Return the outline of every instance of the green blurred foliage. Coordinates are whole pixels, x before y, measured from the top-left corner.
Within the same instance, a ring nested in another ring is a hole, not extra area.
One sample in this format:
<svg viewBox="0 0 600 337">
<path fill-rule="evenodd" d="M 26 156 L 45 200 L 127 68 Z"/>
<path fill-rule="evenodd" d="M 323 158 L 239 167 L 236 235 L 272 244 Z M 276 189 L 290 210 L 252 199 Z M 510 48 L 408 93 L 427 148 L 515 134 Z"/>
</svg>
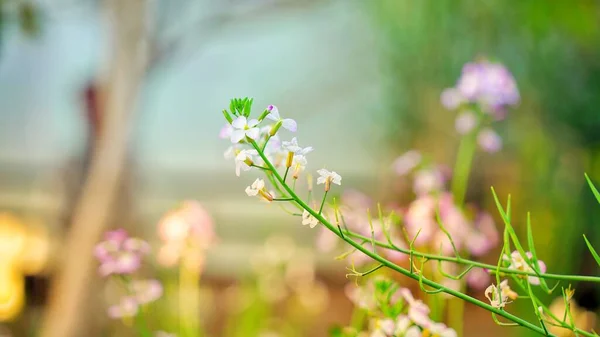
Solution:
<svg viewBox="0 0 600 337">
<path fill-rule="evenodd" d="M 441 163 L 453 165 L 458 138 L 453 127 L 454 114 L 443 109 L 439 101 L 441 90 L 454 85 L 464 64 L 478 57 L 487 57 L 504 63 L 513 73 L 518 83 L 522 98 L 520 107 L 510 112 L 508 119 L 494 126 L 504 138 L 505 148 L 500 155 L 477 154 L 468 199 L 493 212 L 489 188 L 492 184 L 505 201 L 507 194 L 512 194 L 515 226 L 524 240 L 526 212 L 531 211 L 538 253 L 547 262 L 551 272 L 599 273 L 585 247 L 581 234 L 585 232 L 596 247 L 600 247 L 600 231 L 593 226 L 600 218 L 600 208 L 585 183 L 583 174 L 588 171 L 593 181 L 600 182 L 600 112 L 600 3 L 589 0 L 574 1 L 430 0 L 425 1 L 383 0 L 369 3 L 382 54 L 382 73 L 386 74 L 386 110 L 390 111 L 388 135 L 399 153 L 413 147 L 434 154 Z"/>
</svg>

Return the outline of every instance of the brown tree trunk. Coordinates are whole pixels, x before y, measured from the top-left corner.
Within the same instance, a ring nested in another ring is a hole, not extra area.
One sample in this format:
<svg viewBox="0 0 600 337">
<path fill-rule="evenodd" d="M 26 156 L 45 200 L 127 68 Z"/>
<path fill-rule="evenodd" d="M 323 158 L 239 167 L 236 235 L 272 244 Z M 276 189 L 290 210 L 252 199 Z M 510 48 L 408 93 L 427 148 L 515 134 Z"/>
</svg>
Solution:
<svg viewBox="0 0 600 337">
<path fill-rule="evenodd" d="M 102 130 L 94 145 L 90 167 L 79 199 L 74 207 L 72 221 L 66 240 L 62 258 L 50 290 L 50 298 L 42 324 L 41 337 L 76 337 L 94 335 L 85 325 L 92 320 L 91 312 L 95 306 L 89 305 L 96 276 L 96 263 L 93 258 L 93 249 L 111 220 L 122 181 L 131 126 L 134 118 L 135 104 L 148 57 L 144 39 L 147 10 L 145 0 L 105 0 L 107 19 L 111 30 L 113 46 L 107 64 L 107 73 L 100 80 L 99 110 L 102 116 Z"/>
</svg>

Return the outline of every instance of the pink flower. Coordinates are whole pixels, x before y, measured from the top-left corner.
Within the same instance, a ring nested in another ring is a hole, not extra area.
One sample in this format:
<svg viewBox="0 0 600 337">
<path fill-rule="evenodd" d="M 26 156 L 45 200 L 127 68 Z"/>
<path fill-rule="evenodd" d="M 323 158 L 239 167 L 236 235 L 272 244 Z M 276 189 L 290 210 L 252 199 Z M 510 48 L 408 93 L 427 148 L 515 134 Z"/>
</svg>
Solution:
<svg viewBox="0 0 600 337">
<path fill-rule="evenodd" d="M 472 255 L 478 257 L 486 254 L 494 247 L 498 244 L 499 236 L 492 217 L 489 213 L 482 212 L 477 216 L 473 227 L 467 236 L 466 243 L 467 248 Z"/>
<path fill-rule="evenodd" d="M 394 170 L 398 175 L 402 176 L 407 174 L 414 169 L 421 163 L 422 157 L 418 151 L 414 150 L 410 150 L 397 158 L 393 163 L 392 166 Z"/>
<path fill-rule="evenodd" d="M 139 309 L 139 305 L 133 297 L 123 297 L 119 303 L 108 308 L 108 316 L 114 319 L 124 318 L 129 317 L 133 317 L 137 314 Z"/>
<path fill-rule="evenodd" d="M 488 286 L 491 282 L 491 277 L 488 271 L 484 269 L 480 268 L 473 268 L 466 276 L 466 281 L 468 285 L 472 288 L 476 290 L 482 290 Z"/>
<path fill-rule="evenodd" d="M 95 248 L 94 253 L 100 263 L 99 272 L 102 276 L 108 276 L 112 274 L 131 274 L 138 270 L 141 264 L 141 260 L 142 256 L 149 253 L 150 249 L 148 243 L 141 239 L 128 237 L 127 231 L 122 230 L 116 230 L 105 234 L 105 241 L 98 243 Z"/>
<path fill-rule="evenodd" d="M 526 252 L 527 260 L 517 251 L 513 251 L 510 257 L 506 255 L 503 256 L 503 260 L 509 262 L 508 268 L 526 272 L 534 273 L 535 272 L 528 262 L 528 260 L 532 262 L 533 256 L 531 252 Z M 538 259 L 537 263 L 538 269 L 540 273 L 546 273 L 546 266 L 544 262 Z M 527 276 L 528 282 L 534 285 L 539 285 L 540 281 L 538 277 L 534 276 Z"/>
<path fill-rule="evenodd" d="M 467 134 L 473 130 L 477 124 L 477 118 L 473 112 L 469 111 L 461 112 L 457 117 L 455 121 L 455 128 L 458 133 L 462 135 Z"/>
<path fill-rule="evenodd" d="M 135 297 L 137 303 L 141 305 L 146 304 L 152 302 L 156 300 L 162 296 L 163 292 L 163 288 L 161 283 L 157 280 L 152 279 L 150 280 L 138 280 L 132 281 L 131 287 Z"/>
<path fill-rule="evenodd" d="M 444 177 L 441 171 L 434 168 L 430 168 L 417 171 L 414 178 L 413 185 L 413 191 L 419 196 L 442 190 L 445 182 Z"/>
<path fill-rule="evenodd" d="M 408 317 L 416 324 L 422 327 L 429 327 L 431 323 L 429 316 L 430 311 L 429 307 L 420 300 L 415 300 L 410 290 L 406 288 L 401 288 L 399 291 L 401 295 L 404 299 L 408 305 Z"/>
</svg>

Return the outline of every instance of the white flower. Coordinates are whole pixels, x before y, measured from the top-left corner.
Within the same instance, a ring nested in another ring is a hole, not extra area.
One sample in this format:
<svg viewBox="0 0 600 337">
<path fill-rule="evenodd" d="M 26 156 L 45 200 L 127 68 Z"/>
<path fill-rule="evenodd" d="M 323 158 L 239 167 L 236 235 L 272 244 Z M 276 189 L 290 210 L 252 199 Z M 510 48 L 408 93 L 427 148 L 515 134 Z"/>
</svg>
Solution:
<svg viewBox="0 0 600 337">
<path fill-rule="evenodd" d="M 306 210 L 305 209 L 302 215 L 302 225 L 309 225 L 310 228 L 314 228 L 319 222 L 320 221 L 313 216 Z"/>
<path fill-rule="evenodd" d="M 503 260 L 511 263 L 508 268 L 516 270 L 525 272 L 534 273 L 535 271 L 533 269 L 518 251 L 513 251 L 510 257 L 505 254 L 503 256 Z M 537 259 L 538 269 L 540 273 L 545 273 L 547 268 L 544 262 Z M 538 277 L 534 276 L 527 276 L 528 282 L 533 285 L 539 285 L 540 281 Z M 526 252 L 527 257 L 531 262 L 533 257 L 531 252 Z"/>
<path fill-rule="evenodd" d="M 259 121 L 255 119 L 247 120 L 245 116 L 241 116 L 236 118 L 232 123 L 233 130 L 230 138 L 232 143 L 237 143 L 246 137 L 255 140 L 259 138 L 260 134 L 260 130 L 256 127 L 259 123 Z"/>
<path fill-rule="evenodd" d="M 321 169 L 316 172 L 318 172 L 320 176 L 317 180 L 317 184 L 325 184 L 325 191 L 328 191 L 330 188 L 330 184 L 333 183 L 338 185 L 342 185 L 341 184 L 342 177 L 334 171 L 329 171 L 325 169 Z"/>
<path fill-rule="evenodd" d="M 230 138 L 233 131 L 233 128 L 231 124 L 228 123 L 224 125 L 219 134 L 219 138 L 224 139 Z"/>
<path fill-rule="evenodd" d="M 490 301 L 490 305 L 495 308 L 504 308 L 506 304 L 510 303 L 509 299 L 517 299 L 518 294 L 511 290 L 511 289 L 508 285 L 508 280 L 504 280 L 497 286 L 492 284 L 485 290 L 485 294 L 486 298 Z"/>
<path fill-rule="evenodd" d="M 240 151 L 239 151 L 235 157 L 236 172 L 236 176 L 240 177 L 240 172 L 241 170 L 246 171 L 250 170 L 253 163 L 253 159 L 252 155 L 253 156 L 259 155 L 257 151 L 253 149 L 245 149 Z"/>
<path fill-rule="evenodd" d="M 397 336 L 410 337 L 420 337 L 422 336 L 421 331 L 418 327 L 413 325 L 403 334 L 405 335 L 399 335 Z"/>
<path fill-rule="evenodd" d="M 295 155 L 294 157 L 293 155 L 292 165 L 293 171 L 293 178 L 297 179 L 300 173 L 305 170 L 307 164 L 307 160 L 305 156 L 303 155 Z"/>
<path fill-rule="evenodd" d="M 313 147 L 308 146 L 310 147 L 303 148 L 298 145 L 297 138 L 295 137 L 290 141 L 283 141 L 282 143 L 282 147 L 283 149 L 296 155 L 305 155 L 310 152 L 313 151 Z"/>
<path fill-rule="evenodd" d="M 259 196 L 259 195 L 263 198 L 268 201 L 272 201 L 274 196 L 265 190 L 265 185 L 264 180 L 258 178 L 251 184 L 253 185 L 246 187 L 245 191 L 248 196 Z"/>
<path fill-rule="evenodd" d="M 293 132 L 296 132 L 297 128 L 297 124 L 295 120 L 291 119 L 282 119 L 279 114 L 278 108 L 277 107 L 273 105 L 269 105 L 267 109 L 270 113 L 267 116 L 268 119 L 275 121 L 278 123 L 281 122 L 281 126 L 286 129 Z"/>
<path fill-rule="evenodd" d="M 248 196 L 254 196 L 258 195 L 259 192 L 264 189 L 265 185 L 264 180 L 258 178 L 251 184 L 253 185 L 246 187 L 245 191 Z"/>
</svg>

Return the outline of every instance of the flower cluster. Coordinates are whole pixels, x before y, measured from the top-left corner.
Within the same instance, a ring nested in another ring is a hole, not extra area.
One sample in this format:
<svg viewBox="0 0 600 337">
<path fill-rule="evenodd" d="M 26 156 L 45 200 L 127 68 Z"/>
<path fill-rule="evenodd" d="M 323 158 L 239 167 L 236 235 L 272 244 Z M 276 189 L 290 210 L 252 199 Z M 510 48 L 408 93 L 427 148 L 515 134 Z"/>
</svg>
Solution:
<svg viewBox="0 0 600 337">
<path fill-rule="evenodd" d="M 401 288 L 396 282 L 381 276 L 370 278 L 363 286 L 347 285 L 346 293 L 350 300 L 358 307 L 367 312 L 369 319 L 368 331 L 357 331 L 351 328 L 344 328 L 339 335 L 346 337 L 392 337 L 413 337 L 424 336 L 457 337 L 456 331 L 442 323 L 436 322 L 429 317 L 430 309 L 423 301 L 414 298 L 410 290 L 406 288 Z"/>
<path fill-rule="evenodd" d="M 105 233 L 104 240 L 96 245 L 94 253 L 100 263 L 99 270 L 100 274 L 105 277 L 113 274 L 120 275 L 125 275 L 132 274 L 140 268 L 142 257 L 148 254 L 150 250 L 149 244 L 141 239 L 129 237 L 128 233 L 122 229 L 116 230 Z"/>
<path fill-rule="evenodd" d="M 510 72 L 501 64 L 485 60 L 472 63 L 468 63 L 463 67 L 461 76 L 455 87 L 444 90 L 441 96 L 441 102 L 448 110 L 459 110 L 455 123 L 456 130 L 460 134 L 468 134 L 473 131 L 477 131 L 477 140 L 481 148 L 487 152 L 495 152 L 501 149 L 502 141 L 499 135 L 486 125 L 490 120 L 501 120 L 505 118 L 508 107 L 518 105 L 520 98 L 519 92 L 514 78 Z"/>
<path fill-rule="evenodd" d="M 124 284 L 124 294 L 115 305 L 111 305 L 108 309 L 108 314 L 110 318 L 121 319 L 137 316 L 141 307 L 157 300 L 163 294 L 163 289 L 162 285 L 158 280 L 152 279 L 135 279 L 133 274 L 141 268 L 142 258 L 150 252 L 150 247 L 148 243 L 141 239 L 129 236 L 123 228 L 105 233 L 104 240 L 96 245 L 94 253 L 100 264 L 99 271 L 102 276 L 115 276 L 116 280 Z"/>
<path fill-rule="evenodd" d="M 241 172 L 250 170 L 254 168 L 265 171 L 270 178 L 280 173 L 272 171 L 285 167 L 285 172 L 282 179 L 286 180 L 289 174 L 295 182 L 308 165 L 307 154 L 313 151 L 313 147 L 301 147 L 296 137 L 282 141 L 279 135 L 280 128 L 293 132 L 297 132 L 297 124 L 293 119 L 282 118 L 277 107 L 270 104 L 257 119 L 250 119 L 252 99 L 233 99 L 228 110 L 224 110 L 223 114 L 228 122 L 222 129 L 219 136 L 224 139 L 229 139 L 232 144 L 225 152 L 225 158 L 234 160 L 236 176 L 240 176 Z M 277 189 L 280 195 L 268 187 L 268 183 L 258 177 L 251 185 L 246 187 L 245 192 L 249 197 L 257 197 L 266 202 L 270 202 L 290 199 L 280 188 L 281 181 L 270 180 L 272 188 Z M 317 185 L 324 185 L 325 193 L 331 189 L 332 184 L 341 185 L 342 178 L 337 172 L 324 169 L 318 170 Z M 319 223 L 318 219 L 305 209 L 302 214 L 302 224 L 313 228 Z M 274 122 L 270 124 L 262 125 L 268 121 Z"/>
</svg>

